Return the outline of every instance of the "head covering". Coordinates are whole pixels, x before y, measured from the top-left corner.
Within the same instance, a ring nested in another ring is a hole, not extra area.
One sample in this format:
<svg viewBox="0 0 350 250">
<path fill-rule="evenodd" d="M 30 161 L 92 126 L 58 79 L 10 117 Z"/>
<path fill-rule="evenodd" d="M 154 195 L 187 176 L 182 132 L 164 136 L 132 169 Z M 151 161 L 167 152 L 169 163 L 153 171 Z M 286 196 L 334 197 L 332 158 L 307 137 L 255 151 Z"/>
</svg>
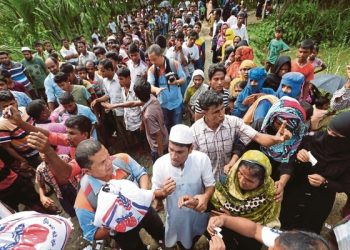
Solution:
<svg viewBox="0 0 350 250">
<path fill-rule="evenodd" d="M 288 56 L 279 56 L 275 64 L 273 68 L 272 66 L 271 72 L 267 77 L 264 84 L 264 87 L 268 87 L 273 89 L 276 92 L 280 84 L 281 78 L 279 75 L 278 77 L 278 73 L 282 66 L 286 64 L 289 65 L 289 70 L 291 70 L 291 58 Z"/>
<path fill-rule="evenodd" d="M 27 51 L 31 52 L 32 50 L 28 47 L 22 47 L 21 50 L 21 52 Z"/>
<path fill-rule="evenodd" d="M 251 69 L 256 67 L 256 64 L 251 60 L 246 60 L 242 61 L 242 62 L 239 68 L 240 69 L 248 68 Z"/>
<path fill-rule="evenodd" d="M 235 54 L 236 55 L 235 57 L 236 59 L 239 55 L 239 61 L 249 60 L 253 60 L 254 58 L 253 49 L 251 47 L 245 46 L 241 46 L 236 49 Z"/>
<path fill-rule="evenodd" d="M 320 162 L 324 162 L 325 164 L 333 162 L 342 162 L 350 159 L 350 155 L 349 151 L 350 145 L 350 111 L 346 111 L 339 114 L 332 119 L 329 125 L 330 129 L 346 137 L 336 137 L 329 135 L 327 131 L 321 131 L 317 133 L 313 136 L 311 141 L 310 150 L 313 156 Z"/>
<path fill-rule="evenodd" d="M 104 226 L 103 227 L 112 229 L 117 232 L 126 232 L 136 227 L 146 214 L 151 204 L 155 192 L 151 190 L 140 189 L 135 183 L 128 180 L 112 180 L 103 186 L 98 195 L 97 207 L 94 221 L 94 225 L 98 227 Z"/>
<path fill-rule="evenodd" d="M 195 92 L 191 95 L 190 93 L 193 88 L 194 84 L 194 82 L 193 80 L 195 76 L 200 76 L 204 79 L 203 80 L 205 79 L 204 73 L 202 70 L 198 69 L 194 71 L 192 75 L 192 78 L 186 90 L 184 97 L 184 103 L 188 103 L 191 107 L 194 107 L 200 95 L 208 89 L 208 85 L 203 82 Z"/>
<path fill-rule="evenodd" d="M 296 152 L 303 137 L 307 133 L 307 128 L 305 124 L 306 115 L 304 110 L 301 106 L 297 100 L 287 97 L 282 97 L 279 101 L 274 104 L 269 110 L 263 122 L 261 131 L 262 133 L 277 132 L 274 128 L 273 123 L 278 119 L 282 124 L 283 120 L 287 122 L 286 127 L 292 134 L 291 139 L 287 140 L 282 143 L 276 144 L 272 146 L 268 147 L 261 147 L 262 152 L 263 152 L 277 162 L 286 163 L 288 162 L 290 157 Z"/>
<path fill-rule="evenodd" d="M 302 86 L 305 78 L 303 74 L 299 72 L 289 72 L 283 75 L 278 89 L 276 95 L 280 98 L 284 96 L 289 96 L 293 98 L 297 98 L 300 95 Z M 285 85 L 291 87 L 291 92 L 288 94 L 283 92 L 282 89 L 283 85 Z"/>
<path fill-rule="evenodd" d="M 333 228 L 334 235 L 335 235 L 338 246 L 339 249 L 342 250 L 348 249 L 350 245 L 350 216 L 347 216 L 335 225 Z"/>
<path fill-rule="evenodd" d="M 0 249 L 45 249 L 58 250 L 65 249 L 65 246 L 69 238 L 73 226 L 69 220 L 60 216 L 43 214 L 32 211 L 24 211 L 26 212 L 21 212 L 10 215 L 0 220 Z"/>
<path fill-rule="evenodd" d="M 247 88 L 251 89 L 252 93 L 249 94 L 251 94 L 255 92 L 258 93 L 258 92 L 263 86 L 263 84 L 267 74 L 265 69 L 262 67 L 257 67 L 250 70 L 249 71 L 248 76 L 248 80 L 246 88 Z M 252 87 L 250 83 L 253 79 L 254 80 L 258 82 L 258 83 L 257 87 Z"/>
<path fill-rule="evenodd" d="M 176 125 L 175 125 L 171 128 L 169 136 L 169 141 L 182 144 L 192 144 L 193 142 L 193 134 L 191 128 L 183 124 L 178 124 Z"/>
<path fill-rule="evenodd" d="M 279 222 L 278 218 L 280 210 L 280 203 L 276 202 L 274 199 L 276 188 L 275 190 L 274 182 L 270 176 L 272 172 L 272 167 L 268 158 L 268 157 L 261 152 L 256 150 L 249 150 L 239 159 L 231 169 L 224 184 L 217 182 L 215 191 L 212 197 L 211 202 L 217 210 L 223 208 L 229 211 L 231 215 L 243 217 L 266 226 L 278 226 Z M 252 161 L 257 163 L 265 169 L 265 176 L 263 184 L 255 190 L 243 192 L 240 187 L 237 174 L 241 160 Z"/>
<path fill-rule="evenodd" d="M 235 32 L 232 30 L 234 29 L 228 28 L 225 33 L 226 42 L 228 41 L 232 41 L 234 38 Z"/>
</svg>

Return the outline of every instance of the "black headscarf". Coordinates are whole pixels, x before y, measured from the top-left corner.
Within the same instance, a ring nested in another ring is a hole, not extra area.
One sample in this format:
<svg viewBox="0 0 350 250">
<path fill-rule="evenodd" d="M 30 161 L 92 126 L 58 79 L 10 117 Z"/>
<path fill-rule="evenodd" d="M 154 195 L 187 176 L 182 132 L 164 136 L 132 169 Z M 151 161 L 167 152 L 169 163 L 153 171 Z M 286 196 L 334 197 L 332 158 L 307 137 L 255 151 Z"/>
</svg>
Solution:
<svg viewBox="0 0 350 250">
<path fill-rule="evenodd" d="M 343 161 L 345 165 L 350 163 L 344 161 L 350 160 L 350 111 L 339 114 L 332 119 L 328 127 L 333 131 L 345 137 L 337 137 L 329 135 L 327 131 L 323 131 L 316 133 L 313 137 L 311 141 L 310 148 L 312 155 L 319 161 L 327 163 Z"/>
<path fill-rule="evenodd" d="M 274 66 L 271 70 L 271 73 L 267 75 L 266 79 L 265 79 L 263 87 L 272 89 L 276 92 L 280 84 L 282 78 L 278 76 L 278 72 L 280 69 L 284 64 L 288 64 L 291 70 L 291 58 L 288 56 L 280 56 L 276 61 L 275 65 Z"/>
</svg>

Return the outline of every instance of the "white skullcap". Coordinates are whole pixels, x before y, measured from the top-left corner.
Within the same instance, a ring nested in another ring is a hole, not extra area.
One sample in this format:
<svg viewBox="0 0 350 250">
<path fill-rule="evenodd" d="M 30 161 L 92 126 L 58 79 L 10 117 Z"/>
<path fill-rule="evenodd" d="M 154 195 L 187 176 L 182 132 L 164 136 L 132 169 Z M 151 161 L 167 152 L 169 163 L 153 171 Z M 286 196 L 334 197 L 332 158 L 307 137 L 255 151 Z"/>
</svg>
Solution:
<svg viewBox="0 0 350 250">
<path fill-rule="evenodd" d="M 31 51 L 29 52 L 33 51 L 28 47 L 22 47 L 21 50 L 21 52 L 27 51 Z"/>
<path fill-rule="evenodd" d="M 192 144 L 193 142 L 193 134 L 191 128 L 183 124 L 176 124 L 178 125 L 174 125 L 171 129 L 169 137 L 169 140 L 176 143 L 187 144 Z"/>
</svg>

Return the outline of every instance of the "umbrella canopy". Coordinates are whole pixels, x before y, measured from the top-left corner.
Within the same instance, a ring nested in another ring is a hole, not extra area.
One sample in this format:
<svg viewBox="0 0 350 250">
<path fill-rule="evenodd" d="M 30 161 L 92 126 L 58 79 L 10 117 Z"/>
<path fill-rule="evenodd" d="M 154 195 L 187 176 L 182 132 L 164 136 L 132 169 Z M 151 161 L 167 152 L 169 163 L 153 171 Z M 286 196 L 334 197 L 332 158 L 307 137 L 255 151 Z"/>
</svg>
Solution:
<svg viewBox="0 0 350 250">
<path fill-rule="evenodd" d="M 315 76 L 314 80 L 311 81 L 317 88 L 322 89 L 327 92 L 332 94 L 337 90 L 344 86 L 344 84 L 348 81 L 344 78 L 336 75 L 328 74 L 318 74 L 320 75 L 315 75 Z"/>
<path fill-rule="evenodd" d="M 160 8 L 164 8 L 171 7 L 171 3 L 170 2 L 165 0 L 166 1 L 162 1 L 159 5 Z"/>
</svg>

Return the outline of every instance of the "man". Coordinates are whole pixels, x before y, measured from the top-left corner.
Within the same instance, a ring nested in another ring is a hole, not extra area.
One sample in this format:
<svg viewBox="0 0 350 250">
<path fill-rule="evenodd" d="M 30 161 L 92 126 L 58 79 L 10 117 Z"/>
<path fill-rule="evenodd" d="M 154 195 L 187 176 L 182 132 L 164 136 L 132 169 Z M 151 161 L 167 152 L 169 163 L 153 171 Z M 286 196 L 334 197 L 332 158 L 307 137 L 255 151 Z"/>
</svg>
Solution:
<svg viewBox="0 0 350 250">
<path fill-rule="evenodd" d="M 55 52 L 56 52 L 53 47 L 52 43 L 49 41 L 48 40 L 44 41 L 44 43 L 45 51 L 50 55 Z"/>
<path fill-rule="evenodd" d="M 172 247 L 179 241 L 181 249 L 192 249 L 194 244 L 204 232 L 208 221 L 208 214 L 205 213 L 208 203 L 215 190 L 215 182 L 212 171 L 210 160 L 206 154 L 193 150 L 193 135 L 191 130 L 187 125 L 179 124 L 172 127 L 169 137 L 169 153 L 159 158 L 155 163 L 153 167 L 152 187 L 155 191 L 155 197 L 161 199 L 166 199 L 166 214 L 165 243 L 166 247 Z"/>
<path fill-rule="evenodd" d="M 21 62 L 26 68 L 33 82 L 34 87 L 37 92 L 39 97 L 46 99 L 44 84 L 45 78 L 47 77 L 48 73 L 45 65 L 43 61 L 40 57 L 37 57 L 33 56 L 31 49 L 27 47 L 22 47 L 21 51 L 24 58 Z"/>
<path fill-rule="evenodd" d="M 350 108 L 350 64 L 348 64 L 347 67 L 347 75 L 348 79 L 345 85 L 340 89 L 334 92 L 330 104 L 330 108 L 335 111 L 338 111 L 344 109 Z"/>
<path fill-rule="evenodd" d="M 90 140 L 85 140 L 79 144 L 76 150 L 76 159 L 81 168 L 86 169 L 86 173 L 82 178 L 80 184 L 80 189 L 78 193 L 75 205 L 76 213 L 81 227 L 83 231 L 84 238 L 90 241 L 104 239 L 109 237 L 111 233 L 108 229 L 94 226 L 95 213 L 97 206 L 97 200 L 98 194 L 102 186 L 107 182 L 114 179 L 127 179 L 137 184 L 141 189 L 148 189 L 148 185 L 149 179 L 146 170 L 127 154 L 123 153 L 115 155 L 111 157 L 105 147 L 96 141 Z M 140 228 L 145 228 L 148 233 L 158 242 L 163 240 L 164 236 L 164 231 L 163 224 L 159 216 L 151 206 L 145 216 L 137 227 L 125 233 L 114 233 L 114 237 L 119 246 L 124 250 L 146 250 L 147 248 L 143 243 L 139 235 Z"/>
<path fill-rule="evenodd" d="M 11 75 L 12 80 L 13 80 L 23 85 L 29 93 L 33 99 L 34 97 L 35 99 L 36 95 L 32 85 L 31 80 L 26 68 L 20 63 L 11 61 L 8 53 L 4 51 L 0 51 L 0 70 L 7 70 Z"/>
<path fill-rule="evenodd" d="M 244 124 L 242 119 L 232 116 L 225 115 L 225 109 L 222 96 L 212 90 L 208 90 L 199 97 L 199 104 L 204 113 L 204 117 L 196 121 L 192 126 L 194 137 L 194 149 L 198 150 L 207 154 L 211 161 L 215 178 L 217 181 L 230 171 L 230 169 L 241 155 L 243 149 L 237 143 L 238 140 L 246 146 L 252 139 L 261 145 L 267 147 L 280 143 L 290 138 L 291 136 L 290 132 L 285 127 L 285 123 L 282 124 L 276 135 L 261 134 L 249 126 Z"/>
<path fill-rule="evenodd" d="M 36 52 L 32 55 L 35 57 L 39 57 L 44 63 L 45 61 L 50 55 L 46 50 L 44 50 L 42 42 L 38 41 L 37 42 L 36 41 L 34 45 Z"/>
<path fill-rule="evenodd" d="M 161 105 L 163 112 L 166 125 L 169 131 L 173 125 L 181 123 L 182 119 L 182 97 L 181 92 L 179 86 L 185 83 L 186 77 L 182 69 L 181 64 L 174 60 L 168 59 L 162 55 L 160 46 L 153 43 L 148 50 L 150 62 L 153 64 L 148 71 L 147 81 L 152 85 L 156 87 L 164 88 L 157 97 Z M 169 73 L 174 73 L 170 76 Z"/>
<path fill-rule="evenodd" d="M 235 35 L 240 36 L 242 40 L 247 40 L 245 41 L 249 42 L 248 37 L 247 29 L 245 24 L 244 23 L 245 17 L 244 13 L 239 13 L 237 16 L 237 21 L 236 25 L 233 26 L 233 29 L 235 33 Z"/>
<path fill-rule="evenodd" d="M 58 99 L 64 91 L 58 86 L 54 80 L 54 76 L 59 72 L 59 64 L 58 60 L 52 57 L 49 57 L 46 61 L 45 63 L 47 68 L 50 73 L 46 78 L 44 82 L 46 97 L 47 95 L 47 102 L 50 110 L 53 111 L 57 105 L 58 103 Z"/>
<path fill-rule="evenodd" d="M 116 29 L 117 25 L 116 24 L 113 20 L 113 18 L 111 18 L 110 17 L 109 22 L 107 26 L 110 31 L 114 34 L 116 34 Z"/>
<path fill-rule="evenodd" d="M 236 28 L 237 22 L 237 17 L 235 15 L 235 9 L 232 9 L 230 15 L 231 16 L 227 19 L 227 23 L 228 23 L 230 28 L 233 29 L 234 29 L 235 26 Z"/>
<path fill-rule="evenodd" d="M 135 43 L 133 43 L 129 46 L 128 53 L 131 60 L 129 60 L 127 61 L 127 65 L 130 71 L 131 75 L 131 81 L 134 82 L 135 82 L 138 77 L 146 78 L 147 76 L 147 72 L 148 68 L 145 62 L 141 60 L 140 54 L 140 50 L 139 49 Z"/>
<path fill-rule="evenodd" d="M 222 12 L 222 10 L 218 8 L 218 9 L 215 10 L 214 19 L 213 27 L 213 31 L 212 35 L 213 37 L 215 36 L 217 27 L 219 23 L 223 23 L 222 16 L 221 18 Z"/>
<path fill-rule="evenodd" d="M 87 74 L 86 73 L 87 81 L 89 81 L 91 83 L 94 89 L 95 93 L 97 97 L 100 97 L 104 95 L 103 88 L 103 78 L 96 72 L 96 68 L 94 62 L 92 61 L 87 61 L 85 65 L 86 70 Z"/>
<path fill-rule="evenodd" d="M 8 89 L 8 85 L 5 79 L 0 74 L 0 91 L 5 90 L 9 90 L 15 98 L 17 103 L 19 107 L 25 107 L 30 104 L 32 100 L 25 93 L 12 90 Z M 2 114 L 2 110 L 0 108 L 0 115 Z"/>
<path fill-rule="evenodd" d="M 195 66 L 196 69 L 202 69 L 204 72 L 205 58 L 205 41 L 204 37 L 198 36 L 198 38 L 195 42 L 195 43 L 198 47 L 200 56 L 200 58 Z M 197 33 L 199 36 L 202 28 L 202 26 L 201 22 L 196 22 L 194 26 L 194 31 L 197 32 Z"/>
<path fill-rule="evenodd" d="M 77 65 L 78 61 L 78 57 L 79 57 L 78 53 L 75 48 L 74 45 L 70 45 L 68 39 L 65 38 L 61 40 L 62 44 L 62 47 L 60 51 L 61 55 L 64 59 L 65 60 L 70 63 L 74 65 Z"/>
<path fill-rule="evenodd" d="M 86 61 L 91 60 L 95 62 L 97 59 L 94 53 L 87 50 L 86 42 L 82 41 L 79 41 L 77 44 L 78 48 L 78 52 L 80 53 L 78 60 L 78 65 L 85 65 Z"/>
</svg>

